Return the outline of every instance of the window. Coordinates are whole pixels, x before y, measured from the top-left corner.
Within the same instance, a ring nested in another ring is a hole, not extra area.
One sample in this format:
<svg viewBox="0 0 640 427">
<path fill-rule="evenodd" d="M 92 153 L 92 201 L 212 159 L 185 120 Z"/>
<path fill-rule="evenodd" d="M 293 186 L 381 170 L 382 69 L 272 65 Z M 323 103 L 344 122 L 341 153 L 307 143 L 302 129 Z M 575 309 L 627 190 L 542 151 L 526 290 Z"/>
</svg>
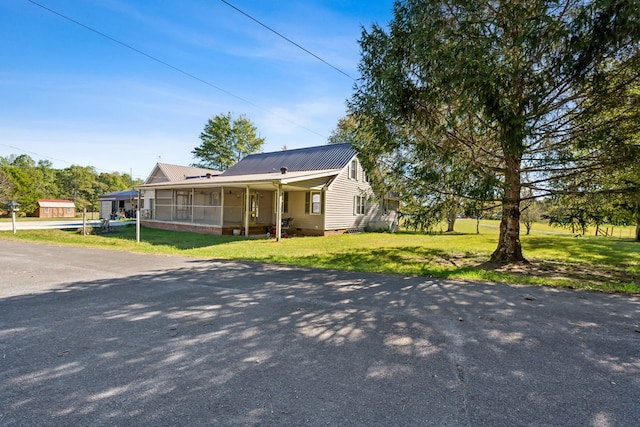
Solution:
<svg viewBox="0 0 640 427">
<path fill-rule="evenodd" d="M 323 207 L 322 206 L 322 192 L 307 192 L 305 199 L 305 213 L 309 213 L 313 215 L 318 215 L 322 214 Z"/>
<path fill-rule="evenodd" d="M 317 215 L 321 214 L 322 206 L 322 194 L 318 192 L 312 192 L 311 195 L 311 214 L 317 214 Z"/>
<path fill-rule="evenodd" d="M 357 180 L 357 162 L 358 161 L 354 160 L 351 162 L 349 174 L 350 172 L 349 178 L 355 180 Z"/>
<path fill-rule="evenodd" d="M 288 213 L 289 196 L 289 192 L 282 192 L 282 197 L 281 212 L 284 213 Z M 277 211 L 277 194 L 275 193 L 273 194 L 274 198 L 274 202 L 273 205 L 274 213 L 278 212 Z M 307 206 L 305 212 L 308 213 L 308 207 L 309 206 Z M 309 201 L 308 198 L 306 201 L 307 205 L 308 205 Z"/>
<path fill-rule="evenodd" d="M 47 207 L 44 208 L 44 213 L 49 213 L 49 208 Z"/>
<path fill-rule="evenodd" d="M 365 213 L 365 197 L 363 196 L 354 196 L 354 215 L 364 215 Z"/>
<path fill-rule="evenodd" d="M 66 208 L 66 213 L 69 214 L 71 213 L 71 208 L 67 207 L 69 208 Z"/>
</svg>

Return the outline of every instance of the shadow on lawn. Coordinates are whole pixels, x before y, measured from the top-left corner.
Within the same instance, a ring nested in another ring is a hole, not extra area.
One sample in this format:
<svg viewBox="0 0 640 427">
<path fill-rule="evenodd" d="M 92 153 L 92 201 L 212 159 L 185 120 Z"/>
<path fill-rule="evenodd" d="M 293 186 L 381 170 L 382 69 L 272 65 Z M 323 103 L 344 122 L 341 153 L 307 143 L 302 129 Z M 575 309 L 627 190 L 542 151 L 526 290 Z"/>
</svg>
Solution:
<svg viewBox="0 0 640 427">
<path fill-rule="evenodd" d="M 300 256 L 293 254 L 290 258 L 295 264 L 300 265 L 355 271 L 371 271 L 381 273 L 444 277 L 455 277 L 464 272 L 485 270 L 481 263 L 487 258 L 481 254 L 469 252 L 454 254 L 446 250 L 417 246 L 404 246 L 400 247 L 380 248 L 375 249 L 353 248 L 342 252 Z M 267 260 L 275 262 L 280 261 L 274 257 Z"/>
<path fill-rule="evenodd" d="M 504 265 L 489 262 L 490 253 L 470 250 L 453 251 L 425 246 L 405 246 L 378 248 L 349 248 L 340 252 L 309 255 L 290 254 L 284 261 L 281 255 L 270 256 L 262 254 L 252 260 L 260 262 L 268 262 L 355 271 L 368 271 L 387 273 L 502 282 L 507 283 L 549 284 L 559 286 L 595 289 L 602 289 L 603 283 L 611 284 L 610 289 L 634 293 L 640 292 L 640 284 L 638 280 L 640 259 L 637 250 L 640 246 L 631 240 L 596 238 L 576 238 L 569 236 L 527 236 L 523 240 L 524 254 L 529 260 L 527 264 Z M 209 235 L 142 228 L 142 240 L 152 246 L 166 246 L 182 250 L 196 249 L 244 241 L 243 237 Z M 135 227 L 124 227 L 118 233 L 103 236 L 109 239 L 135 240 Z M 558 253 L 558 258 L 535 259 L 529 255 L 536 252 Z M 455 234 L 442 234 L 442 239 Z"/>
<path fill-rule="evenodd" d="M 632 239 L 620 239 L 616 238 L 592 237 L 577 238 L 570 236 L 557 236 L 552 239 L 544 236 L 528 236 L 523 242 L 525 249 L 555 251 L 561 253 L 566 254 L 565 258 L 573 259 L 577 262 L 593 262 L 601 265 L 625 267 L 632 266 L 637 266 L 640 262 L 640 243 L 636 242 Z"/>
<path fill-rule="evenodd" d="M 291 261 L 297 265 L 355 271 L 370 271 L 406 275 L 429 276 L 434 277 L 508 283 L 543 284 L 573 288 L 578 288 L 615 290 L 628 293 L 640 293 L 640 283 L 635 272 L 621 267 L 590 265 L 586 263 L 574 263 L 545 260 L 531 260 L 525 263 L 507 264 L 489 262 L 487 253 L 467 252 L 452 253 L 444 250 L 417 246 L 370 249 L 351 249 L 344 252 L 330 254 L 299 256 L 292 255 Z M 267 261 L 277 262 L 281 260 L 273 258 Z"/>
<path fill-rule="evenodd" d="M 208 234 L 200 234 L 188 232 L 171 231 L 141 227 L 141 240 L 146 243 L 153 246 L 167 246 L 182 250 L 196 249 L 211 246 L 230 243 L 236 241 L 240 241 L 244 239 L 243 237 L 231 236 L 220 236 Z M 136 241 L 136 230 L 134 225 L 117 228 L 115 233 L 103 234 L 100 236 L 110 239 L 118 239 L 132 241 Z"/>
</svg>

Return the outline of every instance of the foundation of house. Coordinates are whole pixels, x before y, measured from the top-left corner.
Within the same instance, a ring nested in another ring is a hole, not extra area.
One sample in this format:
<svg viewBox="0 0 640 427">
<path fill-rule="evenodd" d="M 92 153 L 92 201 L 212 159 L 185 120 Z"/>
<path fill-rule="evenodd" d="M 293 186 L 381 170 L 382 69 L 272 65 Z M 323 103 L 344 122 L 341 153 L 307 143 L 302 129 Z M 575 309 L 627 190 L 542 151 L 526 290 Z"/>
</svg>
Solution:
<svg viewBox="0 0 640 427">
<path fill-rule="evenodd" d="M 183 231 L 204 234 L 236 236 L 245 236 L 245 230 L 243 225 L 237 224 L 226 224 L 223 226 L 204 224 L 150 220 L 141 220 L 141 225 L 145 227 L 175 231 Z M 310 229 L 292 227 L 284 231 L 290 236 L 325 236 L 348 233 L 347 229 L 324 230 Z M 270 224 L 254 224 L 249 227 L 249 237 L 267 236 L 267 232 L 270 228 Z"/>
</svg>

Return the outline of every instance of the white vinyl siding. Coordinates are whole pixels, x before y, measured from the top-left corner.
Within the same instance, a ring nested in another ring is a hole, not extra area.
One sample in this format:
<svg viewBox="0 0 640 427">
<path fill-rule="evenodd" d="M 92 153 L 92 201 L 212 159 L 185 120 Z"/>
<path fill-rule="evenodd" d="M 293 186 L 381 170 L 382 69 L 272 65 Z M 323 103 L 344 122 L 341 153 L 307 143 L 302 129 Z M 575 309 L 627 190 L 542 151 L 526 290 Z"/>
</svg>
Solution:
<svg viewBox="0 0 640 427">
<path fill-rule="evenodd" d="M 340 230 L 352 228 L 364 228 L 368 225 L 369 221 L 376 220 L 380 215 L 379 203 L 375 203 L 367 202 L 367 198 L 372 197 L 373 193 L 369 183 L 351 179 L 352 174 L 351 161 L 349 164 L 335 179 L 326 193 L 325 216 L 325 230 Z M 360 197 L 360 207 L 362 214 L 356 214 L 356 203 L 357 197 Z M 360 165 L 356 162 L 357 165 L 356 176 L 363 177 L 363 172 Z"/>
</svg>

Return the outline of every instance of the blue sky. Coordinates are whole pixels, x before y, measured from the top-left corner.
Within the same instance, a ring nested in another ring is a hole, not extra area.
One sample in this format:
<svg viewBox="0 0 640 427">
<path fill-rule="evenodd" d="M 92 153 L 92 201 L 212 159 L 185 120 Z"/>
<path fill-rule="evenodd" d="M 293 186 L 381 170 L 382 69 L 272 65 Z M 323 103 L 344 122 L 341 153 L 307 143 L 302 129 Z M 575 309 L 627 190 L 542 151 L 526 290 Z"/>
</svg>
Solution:
<svg viewBox="0 0 640 427">
<path fill-rule="evenodd" d="M 49 159 L 57 169 L 75 164 L 95 167 L 98 172 L 130 172 L 144 180 L 157 161 L 185 165 L 193 162 L 191 150 L 201 143 L 198 137 L 208 118 L 223 113 L 244 114 L 257 126 L 260 136 L 266 138 L 264 151 L 323 145 L 339 119 L 345 115 L 345 104 L 356 82 L 259 25 L 220 0 L 151 1 L 143 0 L 33 0 L 40 4 L 204 81 L 204 83 L 69 21 L 26 0 L 4 0 L 0 4 L 0 156 L 27 154 L 36 160 Z M 392 16 L 392 1 L 324 0 L 291 1 L 228 0 L 232 4 L 356 79 L 360 57 L 359 39 L 362 27 L 369 28 L 375 23 L 386 26 Z"/>
</svg>

